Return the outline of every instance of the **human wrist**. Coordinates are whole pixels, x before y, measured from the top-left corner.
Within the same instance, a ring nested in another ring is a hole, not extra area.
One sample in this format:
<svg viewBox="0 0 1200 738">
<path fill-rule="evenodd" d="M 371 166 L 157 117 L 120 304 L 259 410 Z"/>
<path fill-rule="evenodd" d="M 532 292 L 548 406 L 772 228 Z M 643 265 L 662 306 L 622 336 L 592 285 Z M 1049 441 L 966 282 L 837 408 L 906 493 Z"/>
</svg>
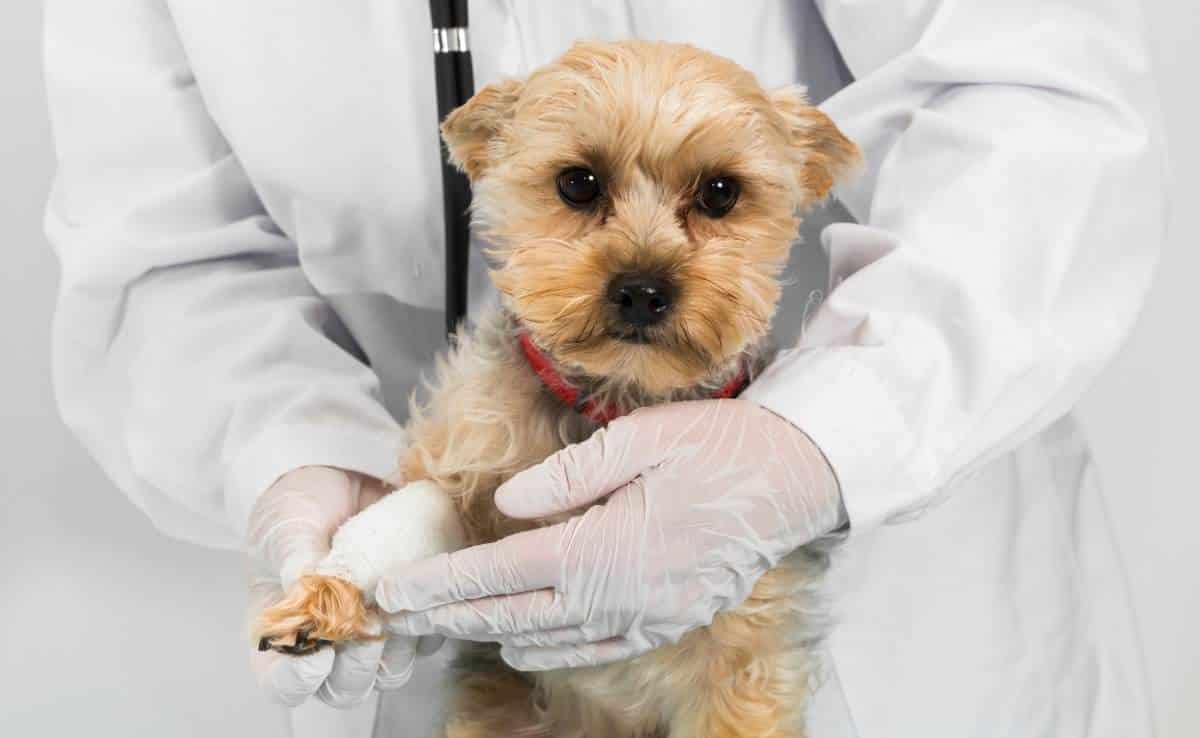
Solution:
<svg viewBox="0 0 1200 738">
<path fill-rule="evenodd" d="M 811 437 L 793 421 L 769 408 L 758 406 L 784 429 L 791 443 L 779 445 L 791 455 L 787 462 L 802 471 L 806 482 L 790 492 L 804 496 L 806 504 L 799 507 L 807 512 L 810 538 L 820 537 L 844 529 L 848 524 L 848 518 L 837 474 L 825 454 Z"/>
<path fill-rule="evenodd" d="M 291 478 L 302 470 L 325 469 L 349 470 L 378 479 L 386 479 L 396 471 L 399 456 L 405 444 L 405 435 L 399 430 L 332 426 L 271 426 L 245 445 L 236 455 L 226 480 L 228 514 L 235 531 L 245 540 L 249 522 L 260 498 L 285 478 Z"/>
</svg>

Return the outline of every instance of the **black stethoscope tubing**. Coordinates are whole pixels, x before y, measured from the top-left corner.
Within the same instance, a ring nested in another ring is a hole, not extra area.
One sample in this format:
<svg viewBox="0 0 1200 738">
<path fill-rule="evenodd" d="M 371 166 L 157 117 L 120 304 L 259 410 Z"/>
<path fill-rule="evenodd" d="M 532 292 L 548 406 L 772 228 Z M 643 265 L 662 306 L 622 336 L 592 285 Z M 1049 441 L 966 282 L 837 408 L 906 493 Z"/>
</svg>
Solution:
<svg viewBox="0 0 1200 738">
<path fill-rule="evenodd" d="M 447 336 L 451 339 L 467 315 L 470 250 L 469 208 L 471 203 L 470 185 L 466 177 L 450 164 L 445 144 L 439 146 L 442 164 L 443 216 L 445 236 L 445 315 Z M 468 19 L 467 0 L 429 0 L 433 30 L 434 61 L 439 123 L 456 108 L 467 102 L 474 92 L 473 68 L 467 38 Z"/>
</svg>

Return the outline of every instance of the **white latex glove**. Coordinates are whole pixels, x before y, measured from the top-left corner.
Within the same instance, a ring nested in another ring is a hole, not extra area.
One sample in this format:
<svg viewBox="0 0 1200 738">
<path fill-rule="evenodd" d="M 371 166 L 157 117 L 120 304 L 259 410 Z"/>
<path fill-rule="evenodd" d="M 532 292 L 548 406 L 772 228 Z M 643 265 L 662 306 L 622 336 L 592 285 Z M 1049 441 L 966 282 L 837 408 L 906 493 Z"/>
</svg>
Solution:
<svg viewBox="0 0 1200 738">
<path fill-rule="evenodd" d="M 329 553 L 331 536 L 345 520 L 382 497 L 389 490 L 381 481 L 339 469 L 315 466 L 298 469 L 285 475 L 260 497 L 251 517 L 247 542 L 251 569 L 250 619 L 252 623 L 261 610 L 280 598 L 300 575 L 308 572 Z M 271 698 L 288 706 L 297 706 L 313 694 L 333 707 L 350 707 L 365 701 L 373 689 L 386 690 L 399 688 L 409 680 L 417 656 L 437 651 L 441 638 L 422 639 L 420 645 L 415 637 L 398 636 L 380 640 L 350 642 L 299 657 L 255 650 L 251 661 L 261 686 Z"/>
<path fill-rule="evenodd" d="M 503 660 L 520 670 L 541 670 L 598 664 L 625 659 L 678 640 L 688 631 L 710 623 L 715 613 L 742 604 L 760 576 L 790 552 L 838 526 L 842 508 L 836 480 L 819 449 L 794 425 L 755 404 L 741 400 L 712 400 L 670 404 L 639 410 L 512 478 L 494 496 L 499 510 L 516 518 L 540 518 L 609 498 L 566 522 L 512 535 L 500 541 L 430 558 L 406 568 L 403 574 L 381 579 L 376 601 L 393 616 L 388 629 L 413 635 L 440 634 L 463 639 L 501 642 Z"/>
</svg>

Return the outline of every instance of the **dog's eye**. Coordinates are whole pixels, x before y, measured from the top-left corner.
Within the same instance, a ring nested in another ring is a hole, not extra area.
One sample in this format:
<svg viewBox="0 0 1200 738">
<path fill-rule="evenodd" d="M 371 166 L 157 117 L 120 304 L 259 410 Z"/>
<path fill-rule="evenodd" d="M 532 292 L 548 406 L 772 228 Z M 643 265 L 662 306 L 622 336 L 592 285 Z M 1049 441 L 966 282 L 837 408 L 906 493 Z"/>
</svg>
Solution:
<svg viewBox="0 0 1200 738">
<path fill-rule="evenodd" d="M 594 202 L 601 195 L 601 187 L 599 179 L 591 170 L 581 167 L 574 167 L 562 171 L 557 178 L 557 187 L 560 197 L 569 205 L 576 208 L 583 208 Z"/>
<path fill-rule="evenodd" d="M 729 212 L 737 201 L 740 189 L 737 181 L 730 177 L 716 177 L 702 182 L 696 197 L 696 203 L 699 209 L 706 215 L 713 218 L 720 218 Z"/>
</svg>

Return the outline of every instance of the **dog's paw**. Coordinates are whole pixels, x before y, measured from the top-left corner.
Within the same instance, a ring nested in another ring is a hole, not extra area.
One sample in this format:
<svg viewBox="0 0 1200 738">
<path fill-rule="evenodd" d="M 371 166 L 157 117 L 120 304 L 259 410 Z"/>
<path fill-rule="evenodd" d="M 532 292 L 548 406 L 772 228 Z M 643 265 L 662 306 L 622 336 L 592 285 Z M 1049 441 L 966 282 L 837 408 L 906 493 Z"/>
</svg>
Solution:
<svg viewBox="0 0 1200 738">
<path fill-rule="evenodd" d="M 343 641 L 379 638 L 378 632 L 370 627 L 370 620 L 362 592 L 352 584 L 337 577 L 315 574 L 301 577 L 282 601 L 264 610 L 256 622 L 254 632 L 260 651 L 272 650 L 293 655 L 300 655 L 313 652 L 327 645 Z"/>
</svg>

